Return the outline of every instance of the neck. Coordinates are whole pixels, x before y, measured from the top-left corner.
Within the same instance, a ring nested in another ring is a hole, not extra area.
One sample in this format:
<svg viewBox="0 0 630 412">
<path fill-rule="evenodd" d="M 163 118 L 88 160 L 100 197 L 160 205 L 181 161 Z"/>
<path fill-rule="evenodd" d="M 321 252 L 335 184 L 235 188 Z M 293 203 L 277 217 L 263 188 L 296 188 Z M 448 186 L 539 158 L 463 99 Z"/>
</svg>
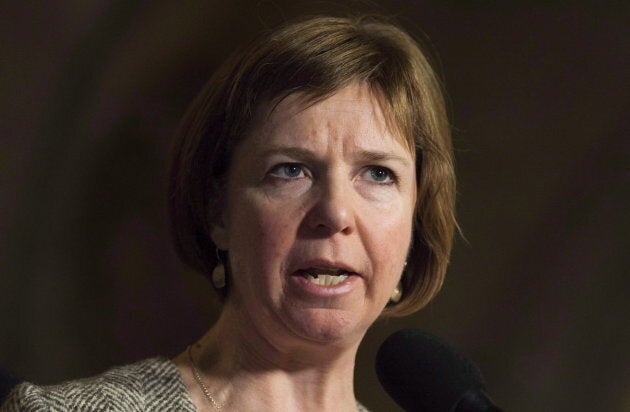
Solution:
<svg viewBox="0 0 630 412">
<path fill-rule="evenodd" d="M 226 410 L 322 410 L 357 411 L 353 387 L 353 374 L 355 358 L 359 342 L 349 343 L 335 342 L 331 343 L 309 342 L 295 338 L 269 340 L 245 319 L 234 316 L 235 312 L 226 307 L 220 319 L 193 348 L 194 358 L 202 378 L 210 390 Z M 193 388 L 191 395 L 197 391 Z"/>
</svg>

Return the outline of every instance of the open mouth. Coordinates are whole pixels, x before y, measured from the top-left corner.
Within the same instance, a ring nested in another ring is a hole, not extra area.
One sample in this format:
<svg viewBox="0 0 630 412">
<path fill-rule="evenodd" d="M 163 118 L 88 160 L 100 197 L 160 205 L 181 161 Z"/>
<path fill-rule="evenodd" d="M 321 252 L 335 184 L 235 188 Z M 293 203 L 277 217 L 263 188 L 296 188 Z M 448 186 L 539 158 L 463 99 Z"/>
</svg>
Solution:
<svg viewBox="0 0 630 412">
<path fill-rule="evenodd" d="M 315 285 L 325 286 L 335 286 L 345 281 L 350 276 L 354 274 L 354 273 L 346 271 L 342 269 L 322 268 L 310 268 L 301 270 L 296 273 Z"/>
</svg>

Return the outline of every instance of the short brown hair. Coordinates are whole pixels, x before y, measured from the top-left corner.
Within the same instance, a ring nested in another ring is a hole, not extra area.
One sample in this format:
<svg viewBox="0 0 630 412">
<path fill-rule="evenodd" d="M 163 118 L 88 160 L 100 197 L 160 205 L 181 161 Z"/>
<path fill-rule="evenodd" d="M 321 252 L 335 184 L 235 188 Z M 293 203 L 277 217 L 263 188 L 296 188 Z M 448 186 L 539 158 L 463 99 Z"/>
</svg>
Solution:
<svg viewBox="0 0 630 412">
<path fill-rule="evenodd" d="M 234 148 L 246 135 L 257 111 L 263 104 L 279 102 L 291 93 L 302 92 L 314 101 L 327 97 L 354 81 L 366 82 L 383 97 L 382 105 L 390 128 L 394 128 L 404 139 L 416 160 L 417 190 L 413 238 L 405 272 L 402 277 L 403 297 L 398 304 L 387 307 L 384 314 L 398 316 L 412 313 L 428 303 L 441 288 L 448 264 L 456 222 L 454 212 L 455 182 L 450 131 L 440 84 L 426 57 L 412 38 L 399 27 L 380 17 L 314 17 L 286 25 L 259 38 L 247 47 L 233 54 L 211 78 L 189 108 L 177 132 L 170 176 L 169 199 L 172 232 L 178 254 L 185 263 L 209 277 L 217 262 L 216 248 L 210 236 L 210 221 L 222 211 L 222 193 Z"/>
</svg>

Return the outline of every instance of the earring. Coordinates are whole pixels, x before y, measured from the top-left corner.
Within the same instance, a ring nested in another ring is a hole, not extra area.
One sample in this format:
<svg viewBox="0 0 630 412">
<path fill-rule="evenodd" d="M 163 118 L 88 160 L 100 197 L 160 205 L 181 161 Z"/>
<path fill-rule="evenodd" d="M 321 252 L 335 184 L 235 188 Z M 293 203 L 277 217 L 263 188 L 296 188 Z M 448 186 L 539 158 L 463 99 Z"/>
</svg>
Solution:
<svg viewBox="0 0 630 412">
<path fill-rule="evenodd" d="M 217 261 L 217 266 L 213 269 L 212 274 L 212 282 L 213 286 L 217 289 L 221 289 L 225 287 L 226 283 L 225 268 L 219 254 L 218 249 L 216 249 Z"/>
<path fill-rule="evenodd" d="M 392 293 L 390 297 L 390 302 L 395 304 L 399 302 L 401 300 L 402 296 L 402 285 L 401 281 L 399 281 Z M 408 262 L 406 261 L 405 260 L 403 270 L 403 274 Z"/>
<path fill-rule="evenodd" d="M 401 300 L 402 294 L 402 285 L 400 280 L 394 289 L 390 298 L 390 300 L 393 304 L 397 303 Z"/>
</svg>

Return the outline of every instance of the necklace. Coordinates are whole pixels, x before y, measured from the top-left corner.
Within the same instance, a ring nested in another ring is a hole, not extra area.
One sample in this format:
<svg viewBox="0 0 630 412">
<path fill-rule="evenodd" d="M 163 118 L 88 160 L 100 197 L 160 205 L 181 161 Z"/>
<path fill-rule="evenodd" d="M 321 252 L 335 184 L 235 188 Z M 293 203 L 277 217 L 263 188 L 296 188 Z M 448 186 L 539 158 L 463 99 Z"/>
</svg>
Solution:
<svg viewBox="0 0 630 412">
<path fill-rule="evenodd" d="M 192 369 L 193 375 L 195 379 L 201 388 L 205 396 L 216 410 L 220 411 L 224 405 L 218 403 L 210 393 L 206 385 L 202 381 L 197 367 L 193 359 L 192 352 L 192 347 L 188 346 L 187 350 L 189 359 Z"/>
</svg>

